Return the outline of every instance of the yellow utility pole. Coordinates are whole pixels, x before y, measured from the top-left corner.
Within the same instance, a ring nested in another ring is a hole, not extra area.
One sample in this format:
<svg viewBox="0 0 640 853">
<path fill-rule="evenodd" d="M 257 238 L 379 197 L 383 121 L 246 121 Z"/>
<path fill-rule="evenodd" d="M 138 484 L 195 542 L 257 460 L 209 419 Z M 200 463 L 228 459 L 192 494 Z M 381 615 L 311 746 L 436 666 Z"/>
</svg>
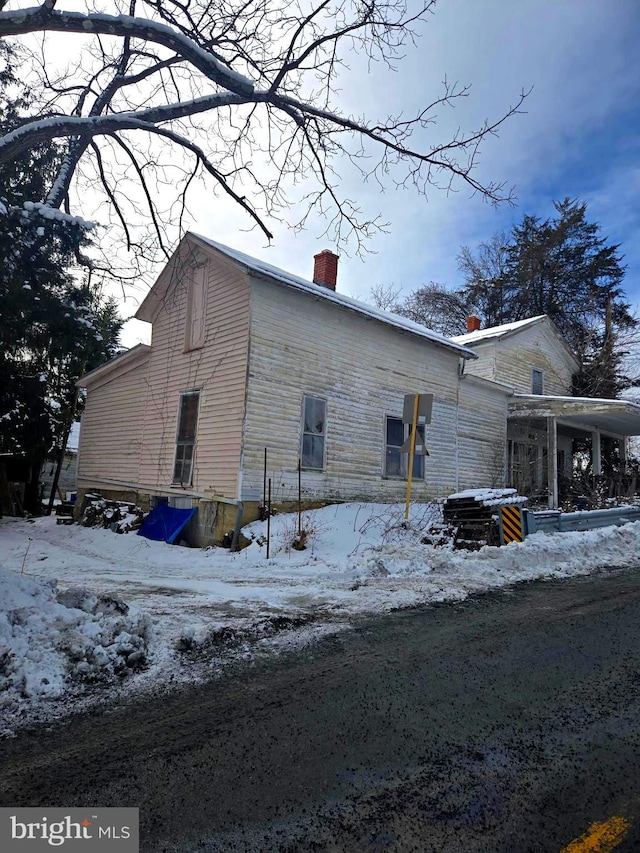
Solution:
<svg viewBox="0 0 640 853">
<path fill-rule="evenodd" d="M 405 511 L 404 518 L 408 521 L 409 515 L 409 508 L 411 497 L 411 490 L 416 441 L 418 421 L 419 394 L 414 394 L 413 415 L 411 430 L 411 436 L 407 477 L 407 485 Z"/>
</svg>

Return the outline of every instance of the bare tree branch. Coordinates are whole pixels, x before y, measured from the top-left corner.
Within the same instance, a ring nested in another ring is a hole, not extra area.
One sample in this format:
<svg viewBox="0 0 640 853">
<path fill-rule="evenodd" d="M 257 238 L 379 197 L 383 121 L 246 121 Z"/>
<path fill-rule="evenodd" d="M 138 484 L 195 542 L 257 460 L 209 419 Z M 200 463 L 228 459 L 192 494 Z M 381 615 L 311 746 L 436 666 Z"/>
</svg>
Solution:
<svg viewBox="0 0 640 853">
<path fill-rule="evenodd" d="M 512 193 L 502 181 L 483 181 L 475 172 L 480 145 L 521 109 L 525 92 L 503 114 L 471 130 L 443 138 L 436 135 L 438 110 L 468 97 L 468 88 L 444 81 L 442 92 L 409 116 L 398 115 L 372 120 L 341 112 L 339 86 L 349 82 L 349 63 L 357 53 L 394 71 L 434 9 L 434 0 L 241 0 L 105 0 L 109 13 L 96 11 L 92 0 L 87 0 L 84 11 L 58 11 L 53 0 L 25 9 L 7 10 L 0 0 L 0 38 L 24 47 L 21 72 L 31 91 L 30 107 L 0 137 L 0 166 L 21 161 L 38 148 L 54 143 L 64 154 L 43 198 L 31 200 L 56 209 L 85 203 L 87 185 L 102 185 L 105 202 L 111 210 L 110 231 L 120 229 L 122 240 L 139 258 L 152 263 L 154 245 L 164 256 L 186 214 L 186 194 L 196 179 L 213 181 L 271 240 L 275 221 L 300 229 L 316 211 L 328 221 L 327 229 L 337 242 L 355 240 L 359 252 L 373 232 L 386 227 L 379 217 L 362 211 L 357 201 L 344 196 L 340 187 L 340 162 L 345 162 L 379 185 L 411 186 L 424 198 L 431 187 L 449 192 L 462 185 L 493 203 L 512 200 Z M 60 58 L 51 48 L 53 33 L 68 33 L 69 54 Z M 29 50 L 33 37 L 39 37 L 38 50 Z"/>
</svg>

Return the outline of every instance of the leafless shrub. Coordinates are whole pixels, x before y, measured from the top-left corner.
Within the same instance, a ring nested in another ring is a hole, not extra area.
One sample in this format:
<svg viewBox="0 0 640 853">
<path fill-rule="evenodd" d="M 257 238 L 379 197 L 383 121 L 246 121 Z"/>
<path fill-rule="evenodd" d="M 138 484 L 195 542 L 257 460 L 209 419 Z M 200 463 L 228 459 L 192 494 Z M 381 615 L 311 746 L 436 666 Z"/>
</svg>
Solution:
<svg viewBox="0 0 640 853">
<path fill-rule="evenodd" d="M 276 537 L 276 543 L 273 554 L 282 553 L 290 555 L 292 550 L 297 551 L 309 550 L 313 554 L 319 535 L 328 532 L 331 528 L 329 524 L 320 520 L 317 513 L 311 512 L 302 512 L 299 524 L 297 512 L 282 517 L 281 525 Z"/>
<path fill-rule="evenodd" d="M 442 521 L 442 506 L 435 501 L 424 504 L 411 503 L 410 507 L 409 520 L 405 519 L 404 506 L 396 504 L 387 506 L 379 512 L 369 516 L 359 528 L 356 526 L 358 522 L 358 513 L 354 522 L 354 529 L 369 541 L 359 543 L 352 554 L 364 547 L 369 547 L 374 544 L 420 544 L 428 530 L 435 524 Z"/>
</svg>

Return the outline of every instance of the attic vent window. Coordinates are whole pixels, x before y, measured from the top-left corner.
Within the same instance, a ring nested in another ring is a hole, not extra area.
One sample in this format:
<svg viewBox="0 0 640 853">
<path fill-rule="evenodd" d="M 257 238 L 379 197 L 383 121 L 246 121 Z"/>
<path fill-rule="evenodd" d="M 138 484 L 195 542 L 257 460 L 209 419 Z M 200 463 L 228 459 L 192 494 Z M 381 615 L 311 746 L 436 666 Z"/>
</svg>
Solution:
<svg viewBox="0 0 640 853">
<path fill-rule="evenodd" d="M 186 330 L 185 351 L 196 349 L 203 347 L 205 342 L 206 285 L 206 267 L 202 265 L 193 268 L 188 280 Z"/>
<path fill-rule="evenodd" d="M 543 371 L 538 369 L 532 368 L 531 375 L 531 393 L 535 395 L 543 395 L 544 376 Z"/>
</svg>

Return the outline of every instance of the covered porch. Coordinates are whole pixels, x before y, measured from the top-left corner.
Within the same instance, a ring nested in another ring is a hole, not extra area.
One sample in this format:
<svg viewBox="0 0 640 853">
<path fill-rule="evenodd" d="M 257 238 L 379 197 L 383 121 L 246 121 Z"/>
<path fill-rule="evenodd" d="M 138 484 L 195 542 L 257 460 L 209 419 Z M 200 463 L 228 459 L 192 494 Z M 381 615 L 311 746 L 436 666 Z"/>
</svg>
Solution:
<svg viewBox="0 0 640 853">
<path fill-rule="evenodd" d="M 573 470 L 573 448 L 575 439 L 588 442 L 591 453 L 591 474 L 595 477 L 602 475 L 602 438 L 610 439 L 617 443 L 621 472 L 626 466 L 628 437 L 640 434 L 640 405 L 631 401 L 568 397 L 513 394 L 508 403 L 507 448 L 507 483 L 524 494 L 537 495 L 546 492 L 548 506 L 553 509 L 558 507 L 559 481 L 564 477 L 571 477 Z"/>
</svg>

